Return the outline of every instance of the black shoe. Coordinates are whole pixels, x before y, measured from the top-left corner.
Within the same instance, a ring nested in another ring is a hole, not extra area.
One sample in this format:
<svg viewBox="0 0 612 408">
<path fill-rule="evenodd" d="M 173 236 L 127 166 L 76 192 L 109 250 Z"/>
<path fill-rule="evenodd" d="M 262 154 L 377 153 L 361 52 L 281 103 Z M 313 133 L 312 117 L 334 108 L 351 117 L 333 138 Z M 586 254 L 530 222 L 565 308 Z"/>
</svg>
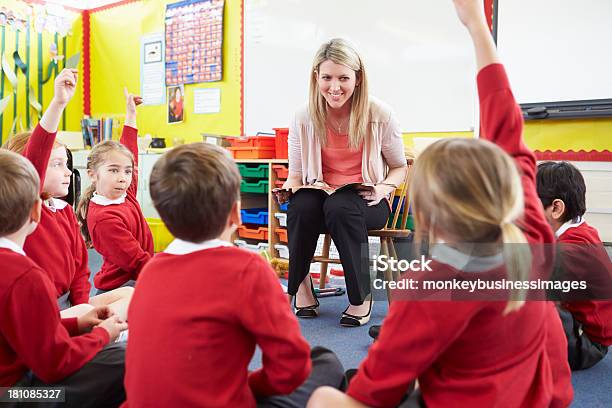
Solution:
<svg viewBox="0 0 612 408">
<path fill-rule="evenodd" d="M 378 338 L 380 332 L 381 326 L 382 325 L 374 325 L 370 327 L 368 332 L 369 336 L 375 340 Z"/>
<path fill-rule="evenodd" d="M 318 316 L 319 312 L 319 307 L 320 305 L 315 293 L 314 288 L 311 276 L 310 278 L 312 295 L 315 300 L 315 304 L 309 306 L 299 307 L 296 306 L 296 302 L 297 294 L 294 298 L 294 311 L 296 316 L 302 318 L 313 318 Z"/>
<path fill-rule="evenodd" d="M 372 308 L 373 300 L 370 300 L 370 304 L 368 313 L 363 316 L 357 316 L 346 313 L 346 311 L 350 306 L 343 312 L 340 322 L 341 325 L 347 327 L 359 327 L 364 325 L 368 323 L 370 319 Z"/>
</svg>

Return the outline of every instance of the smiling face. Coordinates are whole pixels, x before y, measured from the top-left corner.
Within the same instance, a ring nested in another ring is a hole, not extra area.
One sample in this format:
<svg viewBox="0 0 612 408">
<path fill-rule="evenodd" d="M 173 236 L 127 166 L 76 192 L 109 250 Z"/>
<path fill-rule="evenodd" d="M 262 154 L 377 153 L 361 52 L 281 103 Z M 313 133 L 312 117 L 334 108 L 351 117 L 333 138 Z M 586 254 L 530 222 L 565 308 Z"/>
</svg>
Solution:
<svg viewBox="0 0 612 408">
<path fill-rule="evenodd" d="M 133 165 L 131 158 L 119 151 L 112 150 L 105 153 L 103 163 L 93 171 L 88 171 L 89 176 L 95 184 L 97 193 L 111 200 L 119 198 L 126 192 L 132 181 Z"/>
<path fill-rule="evenodd" d="M 345 104 L 351 100 L 356 87 L 359 83 L 355 71 L 345 65 L 337 64 L 330 60 L 326 60 L 320 64 L 317 72 L 316 72 L 319 91 L 324 98 L 331 109 L 341 109 Z"/>
<path fill-rule="evenodd" d="M 69 190 L 70 179 L 72 172 L 67 166 L 68 159 L 66 149 L 65 147 L 60 145 L 56 147 L 52 150 L 48 165 L 43 187 L 43 191 L 50 194 L 53 197 L 63 197 L 67 195 Z"/>
</svg>

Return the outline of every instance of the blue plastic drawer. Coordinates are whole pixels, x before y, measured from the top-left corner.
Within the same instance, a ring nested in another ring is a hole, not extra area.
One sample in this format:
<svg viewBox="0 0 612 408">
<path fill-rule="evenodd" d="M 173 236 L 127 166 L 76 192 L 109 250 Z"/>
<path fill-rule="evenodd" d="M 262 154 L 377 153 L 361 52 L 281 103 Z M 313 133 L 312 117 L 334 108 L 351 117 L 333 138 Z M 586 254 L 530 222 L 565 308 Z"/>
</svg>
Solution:
<svg viewBox="0 0 612 408">
<path fill-rule="evenodd" d="M 250 209 L 242 209 L 241 213 L 242 223 L 246 224 L 268 225 L 268 210 L 264 208 L 254 208 Z"/>
</svg>

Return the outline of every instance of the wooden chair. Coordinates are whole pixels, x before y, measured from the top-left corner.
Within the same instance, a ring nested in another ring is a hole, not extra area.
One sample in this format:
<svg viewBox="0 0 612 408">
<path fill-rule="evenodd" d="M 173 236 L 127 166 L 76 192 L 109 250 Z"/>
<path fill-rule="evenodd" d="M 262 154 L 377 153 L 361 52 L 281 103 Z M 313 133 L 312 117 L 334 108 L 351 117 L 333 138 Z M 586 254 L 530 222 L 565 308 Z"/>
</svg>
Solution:
<svg viewBox="0 0 612 408">
<path fill-rule="evenodd" d="M 368 237 L 380 237 L 380 255 L 385 255 L 389 257 L 397 258 L 397 254 L 394 246 L 393 239 L 398 238 L 407 238 L 414 232 L 407 228 L 408 214 L 410 203 L 408 192 L 412 174 L 413 162 L 413 158 L 407 158 L 407 169 L 403 183 L 396 191 L 396 197 L 399 197 L 397 206 L 393 214 L 392 220 L 383 229 L 377 230 L 368 230 Z M 321 262 L 319 289 L 325 288 L 325 283 L 329 264 L 341 264 L 340 258 L 329 258 L 329 251 L 331 243 L 331 238 L 330 234 L 325 234 L 322 252 L 322 256 L 314 256 L 312 262 Z M 394 275 L 390 270 L 384 271 L 384 277 L 386 281 L 399 280 L 399 273 L 397 270 Z M 391 300 L 391 291 L 387 287 L 387 292 L 389 303 Z M 402 214 L 402 207 L 405 208 Z M 401 215 L 401 222 L 398 224 Z"/>
</svg>

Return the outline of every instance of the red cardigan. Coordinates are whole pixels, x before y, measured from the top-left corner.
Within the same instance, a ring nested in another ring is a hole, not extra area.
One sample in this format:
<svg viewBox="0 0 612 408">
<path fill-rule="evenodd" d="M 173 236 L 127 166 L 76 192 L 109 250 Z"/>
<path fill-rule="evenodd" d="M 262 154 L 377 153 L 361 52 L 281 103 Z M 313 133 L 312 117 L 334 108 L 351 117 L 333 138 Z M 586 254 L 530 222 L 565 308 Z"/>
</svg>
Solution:
<svg viewBox="0 0 612 408">
<path fill-rule="evenodd" d="M 570 228 L 563 233 L 558 239 L 560 246 L 562 263 L 565 268 L 570 269 L 570 273 L 580 279 L 585 279 L 588 286 L 591 280 L 596 280 L 602 285 L 606 285 L 605 293 L 610 294 L 610 283 L 612 279 L 612 264 L 596 229 L 585 222 L 578 226 Z M 582 300 L 573 302 L 565 302 L 561 305 L 573 314 L 575 318 L 583 324 L 582 328 L 591 340 L 606 346 L 612 346 L 612 300 Z"/>
<path fill-rule="evenodd" d="M 79 229 L 73 208 L 69 205 L 55 211 L 43 204 L 40 223 L 37 228 L 26 240 L 24 250 L 29 257 L 45 271 L 55 286 L 54 297 L 60 297 L 70 290 L 70 300 L 73 305 L 84 303 L 88 303 L 91 286 L 89 282 L 90 271 L 88 267 L 88 256 L 85 244 Z M 42 190 L 49 160 L 55 139 L 55 133 L 48 133 L 38 124 L 33 132 L 23 153 L 33 164 L 39 175 Z M 66 204 L 60 200 L 56 200 L 60 203 Z"/>
<path fill-rule="evenodd" d="M 567 361 L 567 345 L 559 318 L 552 303 L 536 301 L 526 303 L 520 310 L 504 316 L 505 302 L 461 301 L 395 301 L 391 306 L 379 336 L 351 382 L 347 393 L 364 404 L 376 407 L 395 407 L 405 394 L 411 381 L 418 379 L 423 398 L 428 407 L 467 406 L 520 406 L 541 407 L 569 405 L 573 395 Z M 522 120 L 520 111 L 513 98 L 503 66 L 497 63 L 483 68 L 478 76 L 478 82 L 484 139 L 493 141 L 513 156 L 520 169 L 525 198 L 525 212 L 520 224 L 530 243 L 554 243 L 553 234 L 544 217 L 535 187 L 535 158 L 522 142 Z M 432 263 L 434 271 L 443 265 Z"/>
<path fill-rule="evenodd" d="M 107 290 L 115 289 L 130 280 L 135 280 L 143 267 L 153 254 L 153 238 L 149 227 L 142 213 L 137 197 L 138 174 L 137 169 L 138 164 L 137 129 L 128 126 L 124 126 L 120 142 L 130 150 L 134 156 L 134 168 L 132 181 L 128 188 L 125 200 L 122 204 L 100 205 L 93 202 L 89 203 L 87 223 L 94 248 L 103 256 L 103 265 L 94 278 L 95 285 L 98 289 Z"/>
<path fill-rule="evenodd" d="M 158 254 L 146 265 L 139 278 L 129 310 L 130 334 L 127 351 L 125 384 L 128 403 L 133 406 L 222 407 L 256 407 L 255 397 L 291 393 L 309 376 L 311 367 L 309 346 L 301 335 L 300 328 L 275 275 L 268 264 L 258 255 L 233 247 L 215 247 L 182 255 Z M 257 344 L 262 351 L 263 368 L 249 374 L 248 366 Z"/>
<path fill-rule="evenodd" d="M 13 386 L 30 370 L 43 381 L 49 383 L 58 382 L 78 370 L 95 356 L 109 341 L 109 334 L 102 328 L 96 327 L 90 333 L 78 335 L 77 318 L 61 320 L 55 296 L 55 288 L 43 271 L 29 258 L 5 248 L 0 248 L 0 263 L 2 270 L 0 277 L 0 386 Z"/>
</svg>

